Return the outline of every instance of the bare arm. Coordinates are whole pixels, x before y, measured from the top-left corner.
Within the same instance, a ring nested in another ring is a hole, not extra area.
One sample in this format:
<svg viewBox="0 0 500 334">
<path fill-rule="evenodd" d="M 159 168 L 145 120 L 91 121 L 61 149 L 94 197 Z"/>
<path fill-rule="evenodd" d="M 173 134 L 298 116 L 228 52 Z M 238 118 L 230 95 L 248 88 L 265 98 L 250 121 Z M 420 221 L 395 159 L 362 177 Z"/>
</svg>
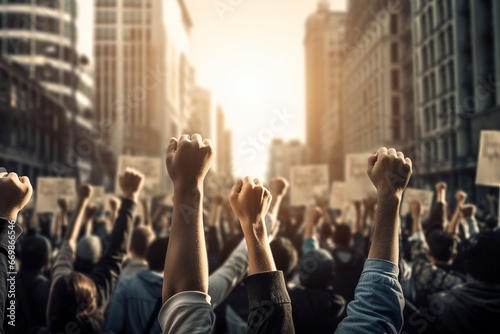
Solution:
<svg viewBox="0 0 500 334">
<path fill-rule="evenodd" d="M 150 227 L 151 225 L 151 221 L 150 217 L 149 212 L 148 198 L 144 198 L 140 200 L 142 208 L 143 213 L 144 223 L 145 226 Z"/>
<path fill-rule="evenodd" d="M 78 199 L 76 209 L 73 217 L 66 231 L 65 239 L 74 250 L 76 248 L 76 244 L 81 227 L 84 220 L 85 211 L 90 199 L 92 195 L 93 189 L 90 185 L 81 185 L 78 190 Z"/>
<path fill-rule="evenodd" d="M 459 221 L 461 217 L 461 210 L 465 203 L 467 197 L 466 193 L 462 191 L 458 191 L 456 194 L 457 205 L 454 213 L 450 222 L 447 227 L 447 232 L 453 234 L 457 234 L 458 232 Z"/>
<path fill-rule="evenodd" d="M 208 289 L 208 265 L 203 226 L 203 181 L 210 167 L 214 154 L 211 141 L 206 139 L 202 141 L 201 135 L 194 134 L 191 139 L 188 135 L 183 135 L 178 142 L 175 138 L 171 139 L 167 152 L 167 168 L 174 185 L 174 206 L 169 246 L 167 251 L 165 263 L 165 273 L 162 296 L 164 302 L 177 293 L 185 291 L 195 291 L 207 293 Z"/>
</svg>

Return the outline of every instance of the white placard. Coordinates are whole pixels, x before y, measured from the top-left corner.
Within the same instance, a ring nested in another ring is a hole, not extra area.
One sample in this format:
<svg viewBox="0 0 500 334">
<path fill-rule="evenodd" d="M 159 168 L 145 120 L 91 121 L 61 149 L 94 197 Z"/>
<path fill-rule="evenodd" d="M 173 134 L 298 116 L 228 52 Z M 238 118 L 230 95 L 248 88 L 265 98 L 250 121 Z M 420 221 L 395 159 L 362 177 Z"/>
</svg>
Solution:
<svg viewBox="0 0 500 334">
<path fill-rule="evenodd" d="M 345 205 L 345 183 L 343 182 L 333 182 L 331 191 L 330 196 L 330 202 L 329 207 L 332 209 L 338 209 L 343 210 Z"/>
<path fill-rule="evenodd" d="M 410 206 L 411 202 L 415 200 L 421 202 L 421 212 L 423 217 L 429 214 L 432 207 L 433 191 L 410 188 L 407 188 L 404 192 L 402 205 L 401 206 L 401 215 L 404 216 L 410 212 Z"/>
<path fill-rule="evenodd" d="M 291 176 L 290 180 L 291 194 L 291 205 L 296 206 L 314 204 L 316 198 L 324 199 L 328 197 L 328 188 L 329 182 L 328 169 L 328 165 L 310 165 L 306 166 L 299 166 L 291 167 Z"/>
<path fill-rule="evenodd" d="M 121 155 L 118 161 L 118 170 L 115 189 L 117 194 L 122 194 L 118 180 L 119 175 L 123 173 L 127 167 L 134 168 L 145 175 L 145 180 L 141 194 L 150 197 L 160 194 L 160 184 L 162 169 L 162 161 L 160 158 L 142 157 L 137 156 Z"/>
<path fill-rule="evenodd" d="M 368 158 L 373 154 L 369 153 L 360 153 L 356 154 L 349 154 L 346 156 L 345 183 L 345 199 L 350 201 L 363 199 L 370 196 L 376 196 L 377 192 L 367 174 Z"/>
<path fill-rule="evenodd" d="M 104 204 L 105 194 L 105 188 L 102 186 L 93 186 L 93 194 L 91 200 L 92 205 L 101 206 Z"/>
<path fill-rule="evenodd" d="M 500 187 L 500 131 L 481 131 L 481 140 L 478 161 L 476 184 L 488 186 Z"/>
<path fill-rule="evenodd" d="M 68 208 L 73 207 L 76 201 L 76 180 L 73 178 L 41 177 L 40 177 L 37 180 L 36 210 L 40 213 L 43 212 L 55 212 L 58 210 L 58 206 L 57 202 L 59 198 L 65 198 L 68 203 Z"/>
</svg>

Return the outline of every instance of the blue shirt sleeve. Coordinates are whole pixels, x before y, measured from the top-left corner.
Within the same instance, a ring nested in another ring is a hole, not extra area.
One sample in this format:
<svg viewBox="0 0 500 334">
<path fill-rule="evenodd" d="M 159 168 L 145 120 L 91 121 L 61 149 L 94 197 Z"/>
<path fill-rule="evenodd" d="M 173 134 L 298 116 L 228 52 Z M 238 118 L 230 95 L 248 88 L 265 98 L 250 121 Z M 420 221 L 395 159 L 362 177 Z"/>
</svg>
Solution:
<svg viewBox="0 0 500 334">
<path fill-rule="evenodd" d="M 335 334 L 349 333 L 398 333 L 402 329 L 403 321 L 404 296 L 400 285 L 397 279 L 399 270 L 397 266 L 391 262 L 379 259 L 368 259 L 365 263 L 361 277 L 355 291 L 355 300 L 348 304 L 347 317 L 341 322 Z"/>
<path fill-rule="evenodd" d="M 317 240 L 314 238 L 308 238 L 303 240 L 302 249 L 302 254 L 305 254 L 309 252 L 309 251 L 318 250 L 319 248 Z"/>
</svg>

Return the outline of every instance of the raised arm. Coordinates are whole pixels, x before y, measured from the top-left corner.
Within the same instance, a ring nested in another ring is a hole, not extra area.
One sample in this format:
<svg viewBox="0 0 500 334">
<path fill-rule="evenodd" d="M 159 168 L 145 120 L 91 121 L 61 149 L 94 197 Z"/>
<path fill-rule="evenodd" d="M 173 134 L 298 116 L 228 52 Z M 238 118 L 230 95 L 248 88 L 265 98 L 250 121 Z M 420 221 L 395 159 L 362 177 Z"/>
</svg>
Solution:
<svg viewBox="0 0 500 334">
<path fill-rule="evenodd" d="M 88 204 L 93 192 L 93 187 L 87 184 L 79 186 L 77 193 L 78 196 L 76 209 L 75 210 L 74 215 L 67 229 L 65 234 L 64 241 L 69 244 L 73 251 L 76 249 L 76 245 L 82 224 L 84 222 L 85 212 Z"/>
<path fill-rule="evenodd" d="M 306 215 L 306 228 L 305 226 L 302 248 L 303 255 L 310 251 L 318 249 L 318 243 L 316 229 L 317 225 L 322 217 L 323 216 L 323 212 L 319 206 L 314 206 L 307 209 Z"/>
<path fill-rule="evenodd" d="M 458 233 L 458 229 L 459 223 L 461 216 L 461 210 L 464 205 L 467 198 L 467 194 L 466 193 L 462 191 L 458 191 L 456 194 L 457 207 L 456 205 L 455 211 L 450 222 L 447 227 L 447 232 L 453 234 L 454 234 Z"/>
<path fill-rule="evenodd" d="M 282 272 L 277 272 L 269 244 L 265 221 L 265 215 L 269 208 L 272 198 L 271 194 L 262 184 L 259 179 L 252 179 L 248 176 L 243 180 L 238 180 L 232 189 L 229 198 L 233 210 L 239 219 L 248 248 L 249 264 L 249 276 L 245 280 L 249 296 L 249 313 L 247 333 L 294 333 L 291 305 Z"/>
<path fill-rule="evenodd" d="M 282 201 L 286 194 L 288 190 L 289 186 L 288 182 L 285 178 L 281 177 L 276 177 L 271 180 L 270 189 L 269 189 L 272 196 L 272 200 L 270 206 L 268 215 L 273 221 L 277 220 L 279 211 Z"/>
<path fill-rule="evenodd" d="M 3 333 L 4 312 L 6 308 L 7 288 L 7 282 L 15 279 L 15 274 L 8 276 L 8 272 L 15 272 L 15 264 L 13 248 L 17 239 L 22 232 L 21 228 L 15 223 L 19 213 L 29 201 L 32 195 L 33 191 L 29 178 L 25 176 L 18 177 L 16 173 L 1 172 L 0 175 L 0 332 Z"/>
<path fill-rule="evenodd" d="M 151 227 L 151 222 L 149 208 L 149 198 L 145 197 L 140 200 L 143 214 L 143 224 L 148 227 Z"/>
<path fill-rule="evenodd" d="M 203 198 L 204 194 L 203 183 L 205 177 L 211 166 L 214 154 L 212 143 L 209 139 L 203 139 L 199 134 L 195 134 L 191 137 L 184 134 L 179 140 L 172 138 L 168 147 L 166 163 L 168 172 L 174 186 L 174 207 L 171 228 L 170 240 L 165 263 L 165 273 L 162 296 L 164 304 L 171 297 L 181 292 L 188 291 L 200 292 L 206 294 L 208 290 L 208 267 L 203 225 Z"/>
<path fill-rule="evenodd" d="M 405 158 L 403 152 L 398 152 L 394 149 L 380 148 L 368 161 L 368 175 L 375 186 L 378 194 L 378 205 L 376 213 L 373 239 L 368 258 L 355 292 L 355 300 L 349 304 L 346 317 L 339 326 L 336 333 L 397 333 L 401 330 L 403 322 L 402 315 L 404 304 L 404 299 L 401 287 L 397 280 L 398 272 L 399 242 L 398 236 L 399 228 L 399 210 L 402 194 L 408 183 L 412 172 L 412 163 L 409 158 Z"/>
</svg>

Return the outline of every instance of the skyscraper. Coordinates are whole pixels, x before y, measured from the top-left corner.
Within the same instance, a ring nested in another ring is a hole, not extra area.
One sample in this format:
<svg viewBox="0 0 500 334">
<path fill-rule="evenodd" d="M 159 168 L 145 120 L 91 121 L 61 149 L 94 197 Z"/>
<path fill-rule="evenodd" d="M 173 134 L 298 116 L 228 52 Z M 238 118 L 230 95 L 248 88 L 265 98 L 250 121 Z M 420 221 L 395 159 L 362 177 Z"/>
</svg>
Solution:
<svg viewBox="0 0 500 334">
<path fill-rule="evenodd" d="M 67 132 L 67 138 L 59 138 L 66 143 L 65 150 L 68 155 L 66 168 L 61 168 L 52 172 L 61 176 L 74 176 L 86 181 L 90 177 L 91 167 L 89 160 L 94 157 L 94 150 L 88 148 L 84 150 L 79 144 L 89 141 L 84 134 L 93 131 L 93 81 L 87 68 L 88 58 L 77 53 L 77 39 L 78 33 L 76 24 L 78 4 L 77 0 L 26 0 L 22 1 L 14 0 L 0 0 L 0 55 L 17 64 L 24 69 L 29 79 L 39 82 L 43 88 L 66 108 L 67 125 L 72 130 Z M 19 100 L 32 98 L 27 96 L 19 96 Z M 20 95 L 26 90 L 19 90 Z"/>
<path fill-rule="evenodd" d="M 414 28 L 414 52 L 416 77 L 415 86 L 416 95 L 415 104 L 416 134 L 416 161 L 419 167 L 414 174 L 414 180 L 421 186 L 439 181 L 447 181 L 452 191 L 459 188 L 475 191 L 474 185 L 479 147 L 480 130 L 500 129 L 500 87 L 498 83 L 500 76 L 500 1 L 446 0 L 437 0 L 428 2 L 416 1 L 412 11 Z"/>
<path fill-rule="evenodd" d="M 232 135 L 231 130 L 227 129 L 225 119 L 223 108 L 219 105 L 217 107 L 216 120 L 217 134 L 216 149 L 217 153 L 216 157 L 217 161 L 216 166 L 217 173 L 219 176 L 223 176 L 224 180 L 230 184 L 232 183 L 233 173 L 232 148 Z"/>
<path fill-rule="evenodd" d="M 213 110 L 211 94 L 208 90 L 198 86 L 195 86 L 191 94 L 191 98 L 192 110 L 190 122 L 190 129 L 189 134 L 197 133 L 201 134 L 205 138 L 212 138 L 212 128 L 211 130 L 212 123 L 211 119 Z"/>
<path fill-rule="evenodd" d="M 343 58 L 341 51 L 341 44 L 344 34 L 346 13 L 330 11 L 328 1 L 323 0 L 318 3 L 317 11 L 308 17 L 306 24 L 306 29 L 304 42 L 306 59 L 306 115 L 307 157 L 308 163 L 328 163 L 330 167 L 330 172 L 332 179 L 340 179 L 343 174 L 342 133 L 341 94 Z"/>
</svg>

